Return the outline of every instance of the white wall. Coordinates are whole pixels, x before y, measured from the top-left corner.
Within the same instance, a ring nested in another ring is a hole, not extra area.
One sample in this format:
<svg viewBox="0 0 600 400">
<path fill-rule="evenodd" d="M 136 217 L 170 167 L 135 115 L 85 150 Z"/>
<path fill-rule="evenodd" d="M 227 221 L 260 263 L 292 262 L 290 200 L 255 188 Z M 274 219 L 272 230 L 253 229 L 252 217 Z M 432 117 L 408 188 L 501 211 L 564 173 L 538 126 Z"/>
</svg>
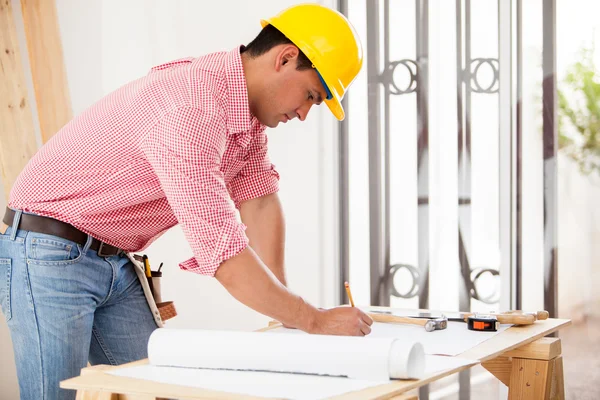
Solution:
<svg viewBox="0 0 600 400">
<path fill-rule="evenodd" d="M 260 30 L 260 18 L 268 17 L 297 2 L 292 0 L 230 1 L 183 1 L 171 2 L 140 0 L 119 1 L 113 0 L 94 1 L 56 0 L 68 79 L 74 114 L 78 114 L 104 95 L 130 80 L 146 74 L 152 66 L 172 59 L 231 49 L 240 44 L 247 44 Z M 332 306 L 337 298 L 334 288 L 336 276 L 335 201 L 335 120 L 324 105 L 312 111 L 306 122 L 292 122 L 269 132 L 271 158 L 281 175 L 280 194 L 286 216 L 287 233 L 286 266 L 289 288 L 317 306 Z M 216 280 L 180 270 L 177 264 L 192 255 L 180 229 L 176 227 L 168 232 L 148 249 L 147 253 L 154 267 L 164 261 L 163 297 L 166 301 L 174 299 L 179 315 L 167 324 L 172 327 L 249 330 L 265 326 L 267 318 L 249 309 L 229 296 Z M 0 325 L 0 394 L 17 394 L 16 382 L 6 323 L 1 318 Z M 321 4 L 334 5 L 333 0 L 324 0 Z"/>
</svg>

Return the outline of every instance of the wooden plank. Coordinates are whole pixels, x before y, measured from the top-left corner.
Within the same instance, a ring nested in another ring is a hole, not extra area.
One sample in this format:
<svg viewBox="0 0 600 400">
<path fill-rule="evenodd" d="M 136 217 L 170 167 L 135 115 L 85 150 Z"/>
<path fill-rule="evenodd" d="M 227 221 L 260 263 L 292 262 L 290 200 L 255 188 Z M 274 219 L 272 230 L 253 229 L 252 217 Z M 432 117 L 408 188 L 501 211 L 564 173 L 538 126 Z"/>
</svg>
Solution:
<svg viewBox="0 0 600 400">
<path fill-rule="evenodd" d="M 181 399 L 204 399 L 208 398 L 218 400 L 232 399 L 233 400 L 241 400 L 260 399 L 257 397 L 221 392 L 210 390 L 155 382 L 146 380 L 136 379 L 113 375 L 105 372 L 97 371 L 97 373 L 90 373 L 66 380 L 60 382 L 60 387 L 66 389 L 73 389 L 89 393 L 101 392 L 110 393 L 121 393 L 130 396 L 154 396 Z"/>
<path fill-rule="evenodd" d="M 509 388 L 509 400 L 551 400 L 564 399 L 564 384 L 562 370 L 562 356 L 560 356 L 550 361 L 544 360 L 513 358 L 513 363 Z"/>
<path fill-rule="evenodd" d="M 563 400 L 565 399 L 564 382 L 563 359 L 562 355 L 554 358 L 554 365 L 552 379 L 550 394 L 550 399 Z"/>
<path fill-rule="evenodd" d="M 72 114 L 68 83 L 63 58 L 63 52 L 58 22 L 55 0 L 21 0 L 21 4 L 35 94 L 43 144 L 68 122 L 72 119 Z"/>
<path fill-rule="evenodd" d="M 113 393 L 93 391 L 87 391 L 79 390 L 76 396 L 76 400 L 154 400 L 157 398 L 152 395 L 132 395 Z"/>
<path fill-rule="evenodd" d="M 551 338 L 545 337 L 511 351 L 504 353 L 505 356 L 531 359 L 550 360 L 555 358 L 561 354 L 561 340 L 558 338 Z"/>
<path fill-rule="evenodd" d="M 507 386 L 511 385 L 510 384 L 510 378 L 512 367 L 512 359 L 509 359 L 509 357 L 500 356 L 488 361 L 482 363 L 481 365 L 503 383 Z"/>
<path fill-rule="evenodd" d="M 119 395 L 115 393 L 101 392 L 93 392 L 80 390 L 77 391 L 76 400 L 120 400 Z"/>
<path fill-rule="evenodd" d="M 78 390 L 76 400 L 153 400 L 157 398 L 153 395 L 148 395 L 122 394 L 99 391 L 82 390 Z M 96 375 L 121 368 L 147 364 L 149 360 L 145 359 L 119 366 L 101 365 L 89 366 L 81 370 L 81 375 L 89 376 L 90 375 Z"/>
<path fill-rule="evenodd" d="M 12 187 L 18 175 L 35 152 L 37 148 L 33 118 L 27 95 L 25 75 L 23 68 L 11 3 L 11 0 L 0 0 L 0 180 L 2 181 L 4 194 L 8 198 Z"/>
<path fill-rule="evenodd" d="M 416 395 L 401 395 L 393 397 L 389 400 L 418 400 L 418 396 Z"/>
</svg>

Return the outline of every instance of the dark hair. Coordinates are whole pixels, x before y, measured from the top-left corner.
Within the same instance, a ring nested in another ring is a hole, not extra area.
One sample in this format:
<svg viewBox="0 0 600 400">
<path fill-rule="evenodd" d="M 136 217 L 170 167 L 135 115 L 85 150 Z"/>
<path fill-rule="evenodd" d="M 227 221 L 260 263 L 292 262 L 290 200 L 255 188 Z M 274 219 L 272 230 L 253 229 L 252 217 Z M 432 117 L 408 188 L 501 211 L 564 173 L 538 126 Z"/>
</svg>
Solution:
<svg viewBox="0 0 600 400">
<path fill-rule="evenodd" d="M 254 58 L 266 53 L 274 47 L 283 44 L 295 44 L 275 27 L 269 24 L 263 28 L 259 34 L 246 46 L 240 52 L 247 52 L 250 57 Z M 296 69 L 300 70 L 304 70 L 312 68 L 312 63 L 300 49 L 298 57 Z"/>
</svg>

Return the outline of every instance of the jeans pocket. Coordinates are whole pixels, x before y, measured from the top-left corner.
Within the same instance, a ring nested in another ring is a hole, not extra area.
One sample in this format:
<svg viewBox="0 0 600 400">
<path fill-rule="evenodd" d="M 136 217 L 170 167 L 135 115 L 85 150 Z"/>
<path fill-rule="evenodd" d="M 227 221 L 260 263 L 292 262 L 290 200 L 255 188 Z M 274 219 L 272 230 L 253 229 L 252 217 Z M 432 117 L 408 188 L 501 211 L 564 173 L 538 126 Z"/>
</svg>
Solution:
<svg viewBox="0 0 600 400">
<path fill-rule="evenodd" d="M 11 305 L 11 286 L 12 266 L 11 259 L 0 258 L 0 305 L 2 312 L 5 316 L 7 322 L 12 318 Z"/>
<path fill-rule="evenodd" d="M 51 266 L 62 266 L 77 263 L 83 255 L 81 246 L 76 243 L 56 236 L 34 233 L 29 233 L 26 240 L 27 258 L 28 264 L 33 264 Z"/>
</svg>

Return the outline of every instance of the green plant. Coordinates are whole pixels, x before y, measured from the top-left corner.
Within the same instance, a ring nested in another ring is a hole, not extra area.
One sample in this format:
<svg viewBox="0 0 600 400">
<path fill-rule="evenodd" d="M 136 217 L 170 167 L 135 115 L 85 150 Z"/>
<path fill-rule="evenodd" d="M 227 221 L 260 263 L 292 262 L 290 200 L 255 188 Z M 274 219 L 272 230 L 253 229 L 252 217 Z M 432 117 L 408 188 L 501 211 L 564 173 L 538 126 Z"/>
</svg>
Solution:
<svg viewBox="0 0 600 400">
<path fill-rule="evenodd" d="M 558 145 L 561 150 L 578 164 L 582 173 L 587 174 L 594 172 L 600 175 L 600 75 L 596 70 L 594 63 L 594 47 L 581 49 L 581 59 L 573 64 L 568 70 L 564 80 L 559 86 L 558 95 L 558 111 L 559 115 L 558 128 Z"/>
</svg>

